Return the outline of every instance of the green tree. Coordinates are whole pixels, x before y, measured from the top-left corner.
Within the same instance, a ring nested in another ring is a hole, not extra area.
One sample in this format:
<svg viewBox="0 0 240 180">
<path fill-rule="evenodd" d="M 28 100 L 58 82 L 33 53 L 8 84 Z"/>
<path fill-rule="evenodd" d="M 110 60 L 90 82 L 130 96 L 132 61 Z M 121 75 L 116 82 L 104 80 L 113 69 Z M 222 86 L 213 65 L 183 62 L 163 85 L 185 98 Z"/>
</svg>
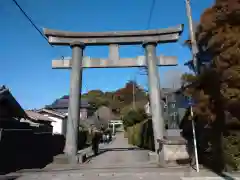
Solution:
<svg viewBox="0 0 240 180">
<path fill-rule="evenodd" d="M 126 128 L 134 125 L 143 121 L 147 119 L 147 113 L 146 115 L 145 110 L 140 108 L 141 109 L 135 109 L 137 110 L 131 109 L 123 115 L 123 124 L 125 128 L 126 130 Z"/>
</svg>

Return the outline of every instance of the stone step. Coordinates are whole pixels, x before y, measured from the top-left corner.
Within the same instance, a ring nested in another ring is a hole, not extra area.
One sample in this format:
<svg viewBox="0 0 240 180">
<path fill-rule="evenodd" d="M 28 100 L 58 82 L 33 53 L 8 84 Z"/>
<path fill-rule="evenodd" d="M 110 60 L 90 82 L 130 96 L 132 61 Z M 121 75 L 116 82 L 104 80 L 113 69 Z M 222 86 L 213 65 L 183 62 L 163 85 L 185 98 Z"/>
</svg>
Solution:
<svg viewBox="0 0 240 180">
<path fill-rule="evenodd" d="M 72 172 L 68 171 L 70 172 L 60 172 L 38 173 L 26 174 L 23 176 L 19 176 L 18 180 L 36 180 L 34 179 L 48 180 L 50 179 L 55 180 L 59 179 L 60 180 L 96 180 L 94 179 L 103 180 L 119 180 L 124 178 L 124 180 L 133 180 L 137 179 L 156 180 L 166 179 L 171 180 L 220 180 L 225 179 L 214 174 L 203 172 L 197 173 L 191 172 L 177 171 L 147 172 L 94 172 L 90 171 L 86 172 L 82 172 L 76 171 L 77 172 Z M 240 178 L 238 177 L 232 177 L 229 179 L 234 179 L 239 180 Z"/>
<path fill-rule="evenodd" d="M 69 164 L 50 164 L 44 168 L 42 169 L 25 169 L 17 171 L 20 173 L 37 172 L 60 171 L 64 171 L 79 170 L 83 171 L 84 170 L 100 170 L 98 171 L 106 170 L 110 170 L 115 169 L 113 170 L 124 169 L 130 169 L 149 168 L 159 168 L 159 166 L 154 163 L 148 162 L 142 162 L 140 163 L 133 163 L 125 164 L 127 163 L 121 164 L 122 163 L 112 164 L 108 164 L 104 166 L 99 164 L 100 165 L 90 164 L 92 163 L 81 164 L 77 164 L 73 165 Z"/>
<path fill-rule="evenodd" d="M 96 174 L 91 172 L 87 173 L 57 173 L 53 174 L 53 173 L 36 174 L 26 175 L 22 177 L 18 178 L 18 180 L 33 180 L 37 179 L 46 180 L 52 179 L 69 180 L 96 180 L 94 179 L 103 180 L 109 180 L 107 179 L 116 180 L 120 179 L 119 180 L 124 178 L 124 180 L 146 179 L 151 180 L 158 180 L 160 176 L 161 177 L 167 177 L 171 174 L 150 173 L 149 172 L 143 173 L 124 173 L 126 172 L 120 173 L 100 173 Z M 183 175 L 179 174 L 176 174 L 178 175 L 171 175 L 174 179 L 179 180 L 179 178 Z"/>
<path fill-rule="evenodd" d="M 19 177 L 18 180 L 33 180 L 37 179 L 46 180 L 50 179 L 55 180 L 59 179 L 60 180 L 96 180 L 94 179 L 103 180 L 118 180 L 122 179 L 127 180 L 143 179 L 152 180 L 159 180 L 163 179 L 174 180 L 214 180 L 229 179 L 240 180 L 238 175 L 230 175 L 231 178 L 221 177 L 218 176 L 212 172 L 207 170 L 202 170 L 198 173 L 192 169 L 188 168 L 155 168 L 151 167 L 145 168 L 138 167 L 134 168 L 129 167 L 129 168 L 96 169 L 87 169 L 89 168 L 83 169 L 63 169 L 44 171 L 33 171 L 13 173 L 8 175 L 9 176 L 4 176 L 5 178 L 0 177 L 0 179 L 8 179 L 11 177 Z"/>
<path fill-rule="evenodd" d="M 182 177 L 179 179 L 184 180 L 240 180 L 240 177 L 231 177 L 227 178 L 223 177 L 208 177 L 204 176 L 206 177 Z"/>
<path fill-rule="evenodd" d="M 128 166 L 118 166 L 98 168 L 86 167 L 78 167 L 80 166 L 70 167 L 60 167 L 44 169 L 37 169 L 21 170 L 15 173 L 11 173 L 11 175 L 16 175 L 33 174 L 38 173 L 36 174 L 49 173 L 86 173 L 90 172 L 95 174 L 104 173 L 137 173 L 154 172 L 166 174 L 177 173 L 177 174 L 182 173 L 188 174 L 191 173 L 195 173 L 195 170 L 192 169 L 188 167 L 170 168 L 160 168 L 155 165 L 143 165 L 141 166 L 132 165 Z M 205 170 L 201 170 L 201 172 L 208 173 L 209 175 L 210 171 Z"/>
</svg>

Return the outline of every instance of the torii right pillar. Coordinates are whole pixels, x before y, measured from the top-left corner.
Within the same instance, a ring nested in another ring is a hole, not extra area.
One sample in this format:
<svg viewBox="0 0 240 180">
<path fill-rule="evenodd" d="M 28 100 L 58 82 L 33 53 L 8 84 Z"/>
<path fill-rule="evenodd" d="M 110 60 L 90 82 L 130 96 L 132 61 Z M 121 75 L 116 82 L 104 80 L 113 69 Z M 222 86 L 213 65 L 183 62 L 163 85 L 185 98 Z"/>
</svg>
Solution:
<svg viewBox="0 0 240 180">
<path fill-rule="evenodd" d="M 153 156 L 155 160 L 157 160 L 158 164 L 162 166 L 173 166 L 177 165 L 180 160 L 187 162 L 189 158 L 188 151 L 187 153 L 186 143 L 184 139 L 179 136 L 169 136 L 166 132 L 165 126 L 165 122 L 163 116 L 160 90 L 161 92 L 160 84 L 160 80 L 157 63 L 156 49 L 157 43 L 145 43 L 143 46 L 145 50 L 146 62 L 147 63 L 149 88 L 150 108 L 152 117 L 152 121 L 154 136 L 155 153 Z M 152 159 L 150 156 L 150 160 Z"/>
<path fill-rule="evenodd" d="M 153 43 L 147 43 L 143 45 L 143 46 L 145 50 L 146 61 L 148 69 L 148 75 L 149 93 L 151 114 L 152 116 L 154 137 L 155 151 L 156 153 L 159 149 L 159 140 L 163 139 L 165 129 L 163 116 L 161 104 L 160 89 L 160 83 L 159 79 L 158 67 L 156 63 L 157 61 L 156 52 L 156 48 L 157 44 Z M 160 159 L 157 160 L 160 161 Z"/>
</svg>

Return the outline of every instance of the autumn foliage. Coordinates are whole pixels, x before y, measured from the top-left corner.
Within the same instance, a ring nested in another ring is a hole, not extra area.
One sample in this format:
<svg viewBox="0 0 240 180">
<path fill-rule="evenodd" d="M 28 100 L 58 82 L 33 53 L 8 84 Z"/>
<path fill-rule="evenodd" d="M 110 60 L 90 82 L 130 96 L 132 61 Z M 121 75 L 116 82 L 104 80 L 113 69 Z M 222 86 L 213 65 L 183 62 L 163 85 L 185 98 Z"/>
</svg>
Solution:
<svg viewBox="0 0 240 180">
<path fill-rule="evenodd" d="M 214 144 L 218 146 L 215 150 L 215 153 L 221 150 L 221 137 L 219 137 L 230 133 L 229 129 L 234 129 L 233 137 L 239 134 L 240 126 L 240 56 L 240 0 L 216 0 L 213 6 L 205 10 L 201 17 L 196 33 L 196 39 L 199 50 L 198 59 L 200 63 L 200 68 L 201 70 L 199 75 L 189 74 L 185 74 L 182 78 L 186 85 L 191 84 L 185 90 L 185 94 L 192 96 L 197 103 L 194 107 L 194 114 L 200 119 L 206 122 L 212 129 L 211 140 L 216 140 L 218 137 L 220 141 Z M 240 140 L 235 138 L 236 142 L 234 147 L 240 148 L 239 144 Z M 239 156 L 235 157 L 236 154 L 227 153 L 234 159 L 239 159 Z M 237 166 L 235 162 L 235 168 L 240 168 L 240 164 L 239 161 Z M 186 45 L 190 45 L 190 41 L 186 41 Z M 232 134 L 229 136 L 224 136 L 229 138 Z M 231 147 L 229 143 L 227 147 Z M 214 129 L 216 133 L 213 132 Z"/>
<path fill-rule="evenodd" d="M 195 110 L 198 115 L 203 115 L 205 120 L 214 121 L 216 118 L 213 111 L 214 107 L 214 98 L 210 91 L 217 88 L 216 86 L 219 85 L 220 97 L 224 110 L 230 112 L 233 117 L 240 119 L 240 112 L 237 110 L 240 104 L 240 4 L 239 0 L 217 0 L 214 6 L 205 10 L 201 17 L 199 25 L 196 34 L 197 43 L 200 51 L 198 57 L 200 62 L 207 61 L 209 62 L 209 66 L 203 70 L 199 76 L 195 77 L 194 75 L 186 74 L 182 77 L 186 83 L 198 81 L 194 88 L 188 88 L 186 93 L 191 94 L 199 103 Z M 215 95 L 216 91 L 214 91 Z"/>
<path fill-rule="evenodd" d="M 134 81 L 130 81 L 126 83 L 124 87 L 112 92 L 103 92 L 100 90 L 94 90 L 90 91 L 85 94 L 83 94 L 83 98 L 87 98 L 92 107 L 98 108 L 103 105 L 106 106 L 110 107 L 116 114 L 119 114 L 123 112 L 121 111 L 127 111 L 133 107 L 132 102 L 133 104 L 133 100 L 137 101 L 135 103 L 137 108 L 143 108 L 144 106 L 148 101 L 148 97 L 144 90 L 135 82 Z"/>
</svg>

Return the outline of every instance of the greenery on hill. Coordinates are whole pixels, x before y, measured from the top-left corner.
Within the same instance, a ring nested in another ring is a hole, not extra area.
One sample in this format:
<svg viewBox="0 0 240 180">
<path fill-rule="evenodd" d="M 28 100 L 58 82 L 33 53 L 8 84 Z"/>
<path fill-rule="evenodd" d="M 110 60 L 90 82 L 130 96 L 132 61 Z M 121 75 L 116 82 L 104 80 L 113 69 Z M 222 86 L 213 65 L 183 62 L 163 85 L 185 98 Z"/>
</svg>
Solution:
<svg viewBox="0 0 240 180">
<path fill-rule="evenodd" d="M 82 97 L 87 99 L 92 106 L 96 109 L 101 106 L 104 105 L 110 107 L 115 113 L 120 115 L 121 114 L 127 109 L 127 111 L 133 107 L 132 102 L 133 104 L 133 89 L 134 87 L 136 106 L 139 108 L 143 108 L 144 106 L 148 101 L 148 97 L 146 93 L 137 83 L 133 81 L 130 81 L 126 83 L 125 87 L 122 88 L 115 91 L 109 92 L 103 92 L 100 90 L 93 90 L 86 93 L 82 95 Z"/>
</svg>

